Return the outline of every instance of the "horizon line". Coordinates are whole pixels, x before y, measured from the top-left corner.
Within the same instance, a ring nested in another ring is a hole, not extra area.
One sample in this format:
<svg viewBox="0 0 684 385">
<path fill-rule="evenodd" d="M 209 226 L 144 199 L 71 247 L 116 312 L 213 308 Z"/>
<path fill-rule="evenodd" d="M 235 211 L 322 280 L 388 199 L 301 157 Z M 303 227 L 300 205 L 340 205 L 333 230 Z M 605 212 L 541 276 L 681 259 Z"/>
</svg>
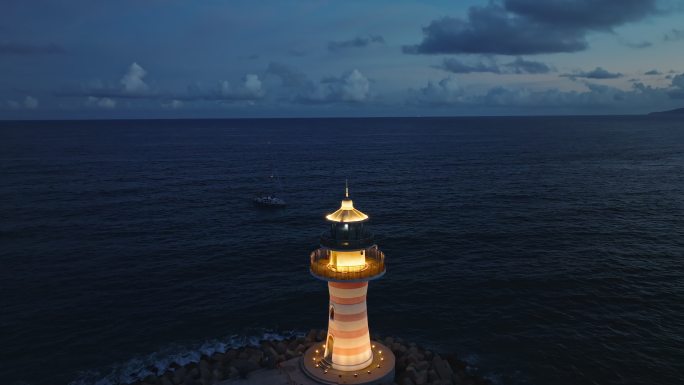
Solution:
<svg viewBox="0 0 684 385">
<path fill-rule="evenodd" d="M 61 121 L 65 122 L 84 121 L 152 121 L 191 120 L 195 121 L 200 120 L 296 120 L 353 119 L 446 119 L 489 118 L 493 119 L 500 118 L 562 118 L 585 117 L 636 117 L 659 116 L 677 116 L 675 115 L 667 115 L 667 111 L 661 111 L 644 113 L 626 114 L 564 114 L 532 115 L 424 115 L 390 116 L 280 116 L 258 117 L 177 117 L 173 118 L 165 117 L 111 118 L 47 118 L 19 119 L 6 119 L 0 118 L 0 122 L 48 122 Z"/>
</svg>

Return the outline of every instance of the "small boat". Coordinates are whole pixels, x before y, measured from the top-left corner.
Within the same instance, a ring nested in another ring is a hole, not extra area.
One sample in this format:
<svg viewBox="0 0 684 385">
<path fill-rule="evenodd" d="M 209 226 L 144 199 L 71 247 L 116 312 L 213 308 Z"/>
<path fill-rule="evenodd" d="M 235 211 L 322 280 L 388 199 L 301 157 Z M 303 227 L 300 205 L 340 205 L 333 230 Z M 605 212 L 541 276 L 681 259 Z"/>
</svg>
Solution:
<svg viewBox="0 0 684 385">
<path fill-rule="evenodd" d="M 273 195 L 268 194 L 266 195 L 260 195 L 256 196 L 253 200 L 254 204 L 261 207 L 280 208 L 285 207 L 286 205 L 284 200 Z"/>
<path fill-rule="evenodd" d="M 282 185 L 276 169 L 275 170 L 273 157 L 271 154 L 271 160 L 270 164 L 271 172 L 269 179 L 270 188 L 266 190 L 271 192 L 263 192 L 256 195 L 253 199 L 254 204 L 260 207 L 267 208 L 283 208 L 287 205 L 283 198 L 277 196 L 274 191 L 282 191 Z"/>
</svg>

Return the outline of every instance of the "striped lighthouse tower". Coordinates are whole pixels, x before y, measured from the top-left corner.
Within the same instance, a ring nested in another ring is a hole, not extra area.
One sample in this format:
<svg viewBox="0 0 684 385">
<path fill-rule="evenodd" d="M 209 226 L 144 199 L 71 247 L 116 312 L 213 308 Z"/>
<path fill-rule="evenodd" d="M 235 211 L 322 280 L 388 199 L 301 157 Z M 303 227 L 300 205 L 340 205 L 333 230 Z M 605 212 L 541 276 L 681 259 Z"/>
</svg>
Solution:
<svg viewBox="0 0 684 385">
<path fill-rule="evenodd" d="M 323 346 L 313 346 L 304 357 L 304 367 L 308 374 L 323 383 L 338 383 L 347 376 L 351 382 L 345 383 L 382 384 L 392 382 L 394 370 L 394 358 L 390 350 L 378 343 L 371 341 L 368 323 L 366 300 L 369 281 L 382 277 L 385 273 L 385 257 L 375 243 L 373 235 L 367 229 L 368 216 L 355 208 L 346 186 L 345 195 L 338 210 L 326 216 L 331 228 L 321 235 L 320 248 L 311 253 L 310 268 L 311 274 L 315 277 L 328 282 L 329 299 L 328 316 L 328 330 Z"/>
<path fill-rule="evenodd" d="M 371 347 L 367 316 L 366 304 L 367 282 L 357 282 L 353 283 L 341 282 L 328 282 L 330 298 L 330 313 L 328 331 L 325 350 L 325 358 L 333 368 L 346 371 L 361 370 L 369 365 L 373 355 Z"/>
</svg>

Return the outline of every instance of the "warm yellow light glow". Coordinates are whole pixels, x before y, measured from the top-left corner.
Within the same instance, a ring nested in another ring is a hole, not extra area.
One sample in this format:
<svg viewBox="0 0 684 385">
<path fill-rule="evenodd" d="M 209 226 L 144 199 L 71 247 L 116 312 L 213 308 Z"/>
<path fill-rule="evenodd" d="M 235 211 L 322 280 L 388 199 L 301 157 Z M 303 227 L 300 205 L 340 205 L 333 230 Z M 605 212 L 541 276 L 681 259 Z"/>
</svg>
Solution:
<svg viewBox="0 0 684 385">
<path fill-rule="evenodd" d="M 362 270 L 366 267 L 365 258 L 365 250 L 353 251 L 348 252 L 336 251 L 331 251 L 330 266 L 334 271 L 348 272 L 357 272 Z"/>
<path fill-rule="evenodd" d="M 344 199 L 341 203 L 341 207 L 336 211 L 326 216 L 329 221 L 349 223 L 350 222 L 358 222 L 363 221 L 369 218 L 366 214 L 354 208 L 352 199 Z"/>
</svg>

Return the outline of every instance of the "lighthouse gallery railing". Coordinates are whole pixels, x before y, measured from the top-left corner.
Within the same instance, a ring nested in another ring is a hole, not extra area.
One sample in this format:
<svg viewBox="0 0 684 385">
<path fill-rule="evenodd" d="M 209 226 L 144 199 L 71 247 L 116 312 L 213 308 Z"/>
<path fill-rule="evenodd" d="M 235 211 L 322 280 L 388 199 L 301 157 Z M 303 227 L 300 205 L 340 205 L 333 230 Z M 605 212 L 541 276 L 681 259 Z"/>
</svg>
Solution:
<svg viewBox="0 0 684 385">
<path fill-rule="evenodd" d="M 317 276 L 326 279 L 341 280 L 339 281 L 350 280 L 359 280 L 371 278 L 378 276 L 385 272 L 385 257 L 384 253 L 375 247 L 365 250 L 365 259 L 366 265 L 362 270 L 342 271 L 338 269 L 333 269 L 330 265 L 330 256 L 331 250 L 321 248 L 312 252 L 310 256 L 310 268 L 312 273 Z"/>
</svg>

